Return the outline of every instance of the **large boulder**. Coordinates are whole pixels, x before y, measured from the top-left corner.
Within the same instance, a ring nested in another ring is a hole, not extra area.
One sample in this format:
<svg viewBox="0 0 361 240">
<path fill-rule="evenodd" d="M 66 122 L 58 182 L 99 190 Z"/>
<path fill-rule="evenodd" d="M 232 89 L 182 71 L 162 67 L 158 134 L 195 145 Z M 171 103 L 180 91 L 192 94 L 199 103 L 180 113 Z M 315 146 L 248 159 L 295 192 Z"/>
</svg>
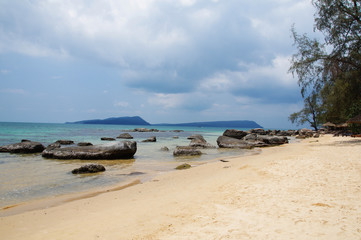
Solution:
<svg viewBox="0 0 361 240">
<path fill-rule="evenodd" d="M 173 153 L 174 156 L 192 156 L 201 155 L 202 153 L 201 151 L 189 146 L 177 146 Z"/>
<path fill-rule="evenodd" d="M 253 145 L 246 141 L 239 139 L 229 137 L 225 136 L 221 136 L 217 138 L 217 143 L 220 148 L 234 148 L 249 149 L 253 148 Z"/>
<path fill-rule="evenodd" d="M 74 174 L 80 174 L 93 173 L 102 172 L 106 170 L 104 166 L 99 164 L 88 164 L 80 167 L 81 168 L 73 169 L 72 172 Z"/>
<path fill-rule="evenodd" d="M 187 138 L 192 140 L 191 141 L 189 145 L 190 147 L 199 148 L 216 148 L 216 147 L 206 141 L 202 135 L 193 135 Z"/>
<path fill-rule="evenodd" d="M 259 135 L 266 135 L 267 133 L 268 132 L 261 128 L 255 128 L 257 129 L 252 129 L 251 128 L 250 133 L 253 133 Z"/>
<path fill-rule="evenodd" d="M 244 138 L 247 134 L 247 132 L 239 130 L 233 129 L 227 129 L 223 134 L 223 136 L 225 136 L 233 138 L 240 139 Z"/>
<path fill-rule="evenodd" d="M 258 135 L 257 138 L 258 141 L 264 142 L 264 143 L 272 146 L 273 145 L 279 145 L 283 144 L 288 143 L 288 141 L 287 137 L 283 136 L 274 136 Z"/>
<path fill-rule="evenodd" d="M 38 153 L 42 152 L 45 148 L 42 144 L 38 142 L 28 141 L 21 141 L 23 142 L 12 144 L 7 145 L 3 146 L 0 146 L 0 152 L 19 153 Z"/>
<path fill-rule="evenodd" d="M 124 141 L 122 142 L 117 142 L 100 145 L 89 146 L 77 147 L 69 147 L 63 148 L 47 149 L 43 151 L 42 156 L 46 158 L 63 159 L 78 159 L 85 160 L 108 159 L 125 159 L 132 158 L 137 151 L 137 147 L 136 142 L 132 141 Z"/>
</svg>

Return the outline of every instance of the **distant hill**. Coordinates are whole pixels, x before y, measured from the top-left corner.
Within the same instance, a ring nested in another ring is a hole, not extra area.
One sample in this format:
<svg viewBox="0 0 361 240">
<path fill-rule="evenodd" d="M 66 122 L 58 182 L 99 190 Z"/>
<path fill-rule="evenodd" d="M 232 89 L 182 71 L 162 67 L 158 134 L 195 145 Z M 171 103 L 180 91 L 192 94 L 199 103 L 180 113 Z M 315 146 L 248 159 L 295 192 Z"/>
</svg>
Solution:
<svg viewBox="0 0 361 240">
<path fill-rule="evenodd" d="M 133 117 L 116 117 L 104 119 L 85 120 L 81 121 L 73 122 L 67 122 L 67 124 L 102 124 L 121 125 L 151 125 L 140 117 L 139 116 L 135 116 Z"/>
<path fill-rule="evenodd" d="M 181 126 L 200 127 L 218 127 L 237 128 L 264 128 L 255 122 L 247 120 L 238 120 L 236 121 L 221 121 L 201 122 L 183 123 L 173 124 L 169 124 L 165 123 L 161 124 L 153 124 L 151 125 L 176 126 Z"/>
</svg>

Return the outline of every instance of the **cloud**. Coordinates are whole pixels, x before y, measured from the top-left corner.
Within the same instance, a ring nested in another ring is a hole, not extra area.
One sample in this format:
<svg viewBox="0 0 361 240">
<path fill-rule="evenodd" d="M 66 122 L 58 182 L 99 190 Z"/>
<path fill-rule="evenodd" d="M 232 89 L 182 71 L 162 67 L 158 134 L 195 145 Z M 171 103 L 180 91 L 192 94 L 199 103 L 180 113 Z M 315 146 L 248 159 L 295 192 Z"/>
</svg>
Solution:
<svg viewBox="0 0 361 240">
<path fill-rule="evenodd" d="M 124 108 L 129 106 L 129 103 L 124 101 L 118 101 L 114 103 L 114 107 L 119 107 Z"/>
<path fill-rule="evenodd" d="M 24 89 L 13 89 L 7 88 L 9 89 L 0 89 L 1 94 L 2 93 L 14 94 L 18 94 L 22 95 L 27 93 L 26 92 Z"/>
</svg>

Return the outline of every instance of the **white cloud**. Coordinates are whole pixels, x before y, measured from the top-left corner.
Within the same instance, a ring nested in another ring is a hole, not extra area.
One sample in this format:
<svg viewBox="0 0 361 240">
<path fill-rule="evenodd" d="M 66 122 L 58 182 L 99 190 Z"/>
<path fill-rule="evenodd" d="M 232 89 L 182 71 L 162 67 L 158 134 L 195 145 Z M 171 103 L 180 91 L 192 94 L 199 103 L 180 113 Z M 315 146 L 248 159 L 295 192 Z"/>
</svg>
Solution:
<svg viewBox="0 0 361 240">
<path fill-rule="evenodd" d="M 22 94 L 20 95 L 26 94 L 26 91 L 23 89 L 8 88 L 6 89 L 0 89 L 0 92 L 4 93 L 15 94 Z"/>
<path fill-rule="evenodd" d="M 129 106 L 129 103 L 124 101 L 118 101 L 113 104 L 115 108 L 116 107 L 119 107 L 124 108 Z"/>
</svg>

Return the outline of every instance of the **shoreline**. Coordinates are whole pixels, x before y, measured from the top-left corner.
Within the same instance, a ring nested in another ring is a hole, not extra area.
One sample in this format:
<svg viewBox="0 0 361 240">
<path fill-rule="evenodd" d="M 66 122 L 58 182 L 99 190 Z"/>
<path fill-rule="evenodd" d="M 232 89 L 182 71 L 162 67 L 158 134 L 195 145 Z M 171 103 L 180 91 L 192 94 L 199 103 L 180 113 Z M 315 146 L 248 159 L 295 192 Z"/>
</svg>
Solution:
<svg viewBox="0 0 361 240">
<path fill-rule="evenodd" d="M 170 172 L 156 176 L 153 180 L 120 190 L 104 191 L 89 198 L 80 198 L 51 207 L 29 211 L 14 215 L 0 218 L 0 232 L 8 239 L 176 239 L 240 239 L 244 238 L 251 239 L 358 239 L 361 235 L 361 202 L 361 163 L 358 159 L 361 153 L 361 141 L 357 139 L 326 136 L 316 139 L 307 139 L 297 143 L 262 149 L 262 153 L 257 155 L 223 158 L 229 162 L 215 161 L 186 170 Z"/>
</svg>

